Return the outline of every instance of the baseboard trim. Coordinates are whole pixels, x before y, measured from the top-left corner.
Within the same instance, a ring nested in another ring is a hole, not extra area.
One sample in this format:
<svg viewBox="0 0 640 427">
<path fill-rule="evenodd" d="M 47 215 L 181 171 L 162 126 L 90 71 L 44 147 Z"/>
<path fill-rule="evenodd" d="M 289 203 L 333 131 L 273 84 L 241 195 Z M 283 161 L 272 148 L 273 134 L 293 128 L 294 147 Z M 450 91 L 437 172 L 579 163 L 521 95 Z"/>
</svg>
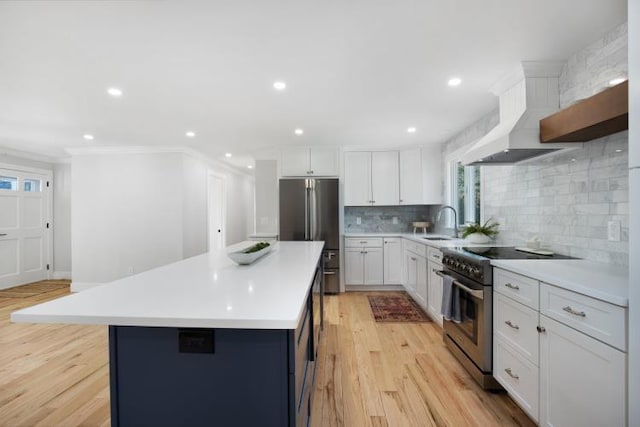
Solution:
<svg viewBox="0 0 640 427">
<path fill-rule="evenodd" d="M 104 283 L 88 282 L 75 282 L 75 281 L 71 283 L 70 290 L 72 292 L 79 292 L 90 289 L 103 284 Z"/>
<path fill-rule="evenodd" d="M 345 291 L 403 291 L 404 287 L 401 285 L 345 285 Z"/>
<path fill-rule="evenodd" d="M 70 271 L 54 271 L 52 275 L 52 279 L 55 280 L 71 280 L 72 276 Z"/>
</svg>

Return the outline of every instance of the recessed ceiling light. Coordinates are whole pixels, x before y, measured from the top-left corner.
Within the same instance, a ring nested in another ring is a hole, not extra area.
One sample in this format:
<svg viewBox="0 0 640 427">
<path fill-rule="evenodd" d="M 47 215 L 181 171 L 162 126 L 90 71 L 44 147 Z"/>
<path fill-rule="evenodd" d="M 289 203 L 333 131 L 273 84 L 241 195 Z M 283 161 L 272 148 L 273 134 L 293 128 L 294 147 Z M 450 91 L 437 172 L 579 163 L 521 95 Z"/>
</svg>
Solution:
<svg viewBox="0 0 640 427">
<path fill-rule="evenodd" d="M 296 135 L 300 135 L 304 134 L 304 130 L 299 128 L 298 128 L 294 130 L 294 132 Z"/>
<path fill-rule="evenodd" d="M 577 159 L 573 158 L 572 157 L 571 162 L 576 162 L 576 160 Z"/>
<path fill-rule="evenodd" d="M 249 168 L 247 169 L 253 169 L 253 166 L 251 165 L 246 166 Z"/>
<path fill-rule="evenodd" d="M 273 86 L 276 90 L 281 91 L 285 89 L 286 89 L 286 83 L 282 81 L 277 81 L 275 82 L 274 82 Z"/>
<path fill-rule="evenodd" d="M 509 149 L 504 149 L 503 152 L 505 153 L 509 153 Z"/>
<path fill-rule="evenodd" d="M 409 127 L 407 130 L 408 133 L 414 133 L 418 130 L 414 127 Z"/>
<path fill-rule="evenodd" d="M 624 150 L 620 149 L 616 149 L 615 152 L 618 153 L 622 152 Z"/>
<path fill-rule="evenodd" d="M 190 138 L 194 138 L 196 136 L 195 132 L 191 131 L 187 131 L 186 133 L 185 131 L 185 135 Z"/>
<path fill-rule="evenodd" d="M 232 153 L 225 153 L 225 157 L 229 158 L 232 157 Z"/>
<path fill-rule="evenodd" d="M 448 80 L 448 85 L 453 87 L 458 86 L 460 85 L 462 81 L 460 78 L 455 77 Z"/>
<path fill-rule="evenodd" d="M 609 81 L 609 86 L 614 86 L 619 84 L 622 83 L 628 79 L 624 78 L 620 77 L 622 78 L 616 78 Z"/>
<path fill-rule="evenodd" d="M 115 87 L 111 87 L 107 89 L 107 92 L 110 96 L 115 97 L 120 97 L 123 95 L 123 91 L 119 88 Z"/>
<path fill-rule="evenodd" d="M 94 136 L 91 134 L 84 134 L 83 137 L 86 140 L 94 140 Z"/>
</svg>

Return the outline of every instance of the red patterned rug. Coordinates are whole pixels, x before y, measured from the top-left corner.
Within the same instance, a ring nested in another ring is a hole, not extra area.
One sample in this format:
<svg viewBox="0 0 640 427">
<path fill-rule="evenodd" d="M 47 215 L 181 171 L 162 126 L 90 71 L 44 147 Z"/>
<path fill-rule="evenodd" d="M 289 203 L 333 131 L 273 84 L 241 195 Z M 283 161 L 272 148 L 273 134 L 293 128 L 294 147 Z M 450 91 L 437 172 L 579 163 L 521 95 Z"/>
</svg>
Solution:
<svg viewBox="0 0 640 427">
<path fill-rule="evenodd" d="M 376 322 L 429 322 L 430 319 L 420 306 L 406 293 L 396 294 L 386 296 L 381 295 L 369 296 L 368 299 Z"/>
</svg>

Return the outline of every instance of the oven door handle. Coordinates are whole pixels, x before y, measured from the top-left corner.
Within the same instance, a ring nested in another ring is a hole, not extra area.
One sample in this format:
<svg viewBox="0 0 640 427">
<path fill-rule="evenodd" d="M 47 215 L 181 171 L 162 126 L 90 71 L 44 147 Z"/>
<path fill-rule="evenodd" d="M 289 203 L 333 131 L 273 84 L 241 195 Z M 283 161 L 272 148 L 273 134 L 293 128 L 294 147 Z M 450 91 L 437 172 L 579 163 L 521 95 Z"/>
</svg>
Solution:
<svg viewBox="0 0 640 427">
<path fill-rule="evenodd" d="M 484 292 L 480 290 L 474 290 L 468 287 L 456 279 L 454 279 L 452 283 L 471 295 L 475 298 L 482 300 L 484 299 Z M 436 271 L 436 274 L 444 278 L 446 276 L 451 277 L 453 276 L 448 275 L 442 271 Z"/>
</svg>

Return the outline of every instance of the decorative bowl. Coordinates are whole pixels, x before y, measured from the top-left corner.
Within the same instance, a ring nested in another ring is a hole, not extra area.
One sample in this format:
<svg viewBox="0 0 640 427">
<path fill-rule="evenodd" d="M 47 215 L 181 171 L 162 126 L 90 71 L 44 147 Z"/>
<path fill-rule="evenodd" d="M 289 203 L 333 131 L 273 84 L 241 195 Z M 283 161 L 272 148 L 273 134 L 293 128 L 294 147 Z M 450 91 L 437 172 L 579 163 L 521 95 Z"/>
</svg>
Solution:
<svg viewBox="0 0 640 427">
<path fill-rule="evenodd" d="M 226 255 L 235 262 L 240 265 L 247 265 L 251 264 L 257 260 L 271 251 L 274 245 L 272 244 L 258 251 L 250 253 L 245 253 L 246 250 L 255 245 L 255 243 L 239 251 L 230 252 Z"/>
</svg>

